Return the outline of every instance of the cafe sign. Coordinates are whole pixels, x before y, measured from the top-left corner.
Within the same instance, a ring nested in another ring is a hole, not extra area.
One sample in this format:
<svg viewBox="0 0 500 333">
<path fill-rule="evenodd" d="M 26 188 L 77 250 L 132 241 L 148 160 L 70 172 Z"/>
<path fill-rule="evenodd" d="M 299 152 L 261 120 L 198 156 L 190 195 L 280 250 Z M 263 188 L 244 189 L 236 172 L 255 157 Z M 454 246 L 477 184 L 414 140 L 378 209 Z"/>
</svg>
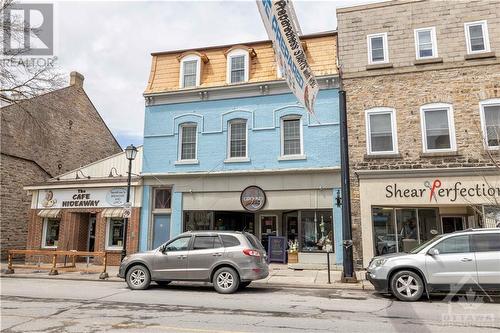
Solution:
<svg viewBox="0 0 500 333">
<path fill-rule="evenodd" d="M 122 207 L 126 201 L 126 188 L 118 187 L 113 188 L 89 188 L 67 189 L 51 189 L 38 191 L 38 200 L 37 209 L 58 208 L 69 208 L 73 209 L 78 208 L 91 208 L 114 207 Z"/>
<path fill-rule="evenodd" d="M 250 186 L 246 188 L 241 192 L 240 200 L 241 204 L 245 210 L 252 212 L 256 212 L 262 209 L 266 202 L 266 196 L 264 191 L 260 187 L 256 186 Z"/>
</svg>

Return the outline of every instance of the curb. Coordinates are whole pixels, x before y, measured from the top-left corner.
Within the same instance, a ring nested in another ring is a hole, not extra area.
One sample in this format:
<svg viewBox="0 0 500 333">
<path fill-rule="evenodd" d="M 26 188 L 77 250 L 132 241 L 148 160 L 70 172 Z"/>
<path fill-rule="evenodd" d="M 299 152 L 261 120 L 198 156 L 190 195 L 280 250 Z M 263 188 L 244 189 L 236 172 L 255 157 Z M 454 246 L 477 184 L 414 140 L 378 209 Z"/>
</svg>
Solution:
<svg viewBox="0 0 500 333">
<path fill-rule="evenodd" d="M 270 283 L 266 282 L 260 282 L 256 281 L 251 284 L 255 286 L 267 288 L 272 288 L 289 289 L 293 288 L 306 289 L 339 290 L 355 290 L 369 292 L 374 290 L 370 288 L 367 288 L 363 283 L 357 284 L 353 284 L 354 288 L 348 285 L 347 286 L 341 285 L 341 286 L 333 284 L 331 285 L 321 285 L 299 284 Z M 102 280 L 98 279 L 93 280 L 87 279 L 81 279 L 69 277 L 58 277 L 40 276 L 12 275 L 0 274 L 0 278 L 4 278 L 35 279 L 50 280 L 54 281 L 59 280 L 73 281 L 92 282 L 102 282 L 125 283 L 125 280 L 105 279 Z M 181 285 L 185 285 L 187 282 L 182 281 Z"/>
</svg>

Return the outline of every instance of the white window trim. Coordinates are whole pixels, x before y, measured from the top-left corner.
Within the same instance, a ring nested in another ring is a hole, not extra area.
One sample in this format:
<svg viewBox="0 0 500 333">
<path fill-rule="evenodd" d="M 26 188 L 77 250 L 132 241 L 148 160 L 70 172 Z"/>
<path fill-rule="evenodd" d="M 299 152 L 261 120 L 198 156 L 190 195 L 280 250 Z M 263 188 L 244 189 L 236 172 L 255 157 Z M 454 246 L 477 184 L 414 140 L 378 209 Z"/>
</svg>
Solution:
<svg viewBox="0 0 500 333">
<path fill-rule="evenodd" d="M 109 245 L 109 241 L 111 221 L 112 218 L 107 218 L 106 221 L 106 232 L 105 249 L 108 250 L 122 250 L 123 248 L 123 246 L 113 246 Z M 122 243 L 123 245 L 123 241 L 122 239 Z"/>
<path fill-rule="evenodd" d="M 180 64 L 179 86 L 181 88 L 192 89 L 199 86 L 200 85 L 201 71 L 201 59 L 198 55 L 190 54 L 192 55 L 187 55 L 181 59 Z M 195 60 L 197 61 L 196 76 L 196 83 L 195 87 L 184 87 L 184 63 L 188 61 L 193 61 Z"/>
<path fill-rule="evenodd" d="M 46 245 L 47 227 L 49 218 L 44 218 L 43 222 L 42 233 L 42 241 L 41 248 L 51 249 L 55 249 L 58 247 L 56 246 L 50 246 Z M 59 226 L 60 228 L 60 223 Z"/>
<path fill-rule="evenodd" d="M 492 99 L 484 100 L 479 103 L 480 113 L 481 124 L 483 139 L 483 141 L 485 149 L 490 150 L 500 150 L 500 146 L 489 146 L 487 141 L 486 122 L 484 112 L 484 107 L 487 106 L 500 106 L 500 98 L 496 99 Z"/>
<path fill-rule="evenodd" d="M 227 54 L 226 79 L 227 84 L 239 84 L 243 83 L 248 82 L 249 78 L 249 66 L 250 64 L 249 59 L 250 59 L 248 50 L 242 49 L 234 49 Z M 245 58 L 244 65 L 245 63 L 244 76 L 244 81 L 242 82 L 231 83 L 231 64 L 232 58 L 237 56 L 241 56 L 242 54 Z"/>
<path fill-rule="evenodd" d="M 248 121 L 245 119 L 233 119 L 228 121 L 227 140 L 227 149 L 226 160 L 223 162 L 247 162 L 249 161 L 248 154 Z M 232 124 L 236 124 L 234 123 L 245 123 L 245 142 L 246 146 L 245 147 L 245 156 L 241 157 L 231 157 L 230 155 L 231 141 L 231 132 Z"/>
<path fill-rule="evenodd" d="M 415 29 L 414 31 L 415 49 L 416 55 L 416 59 L 428 59 L 437 58 L 438 56 L 437 44 L 436 31 L 435 27 L 426 27 L 428 28 L 423 28 Z M 419 41 L 418 33 L 424 31 L 430 31 L 431 35 L 432 51 L 432 56 L 422 57 L 420 56 Z"/>
<path fill-rule="evenodd" d="M 189 123 L 184 123 L 179 125 L 179 132 L 178 153 L 178 160 L 174 163 L 177 164 L 197 164 L 199 163 L 197 158 L 198 142 L 198 129 L 197 131 L 198 124 L 193 122 L 187 122 Z M 196 129 L 195 153 L 195 158 L 193 159 L 182 159 L 182 140 L 183 128 L 186 127 L 195 127 Z"/>
<path fill-rule="evenodd" d="M 295 115 L 291 115 L 289 116 L 285 116 L 281 118 L 280 123 L 280 137 L 281 143 L 280 156 L 277 160 L 289 160 L 306 159 L 306 155 L 304 154 L 303 137 L 303 124 L 302 117 L 300 116 Z M 284 155 L 284 121 L 287 120 L 299 120 L 300 132 L 300 154 L 288 155 Z"/>
<path fill-rule="evenodd" d="M 398 154 L 397 128 L 396 115 L 395 109 L 391 108 L 383 107 L 375 107 L 377 108 L 372 108 L 365 111 L 366 138 L 367 152 L 368 155 L 377 155 Z M 377 115 L 380 114 L 389 114 L 391 117 L 391 126 L 393 145 L 393 151 L 381 151 L 373 152 L 371 148 L 371 140 L 370 117 L 372 115 Z"/>
<path fill-rule="evenodd" d="M 378 64 L 387 63 L 389 62 L 388 45 L 387 33 L 376 33 L 378 34 L 373 34 L 367 35 L 368 58 L 368 64 Z M 372 52 L 371 39 L 377 37 L 382 37 L 383 39 L 384 56 L 384 60 L 380 61 L 372 61 Z"/>
<path fill-rule="evenodd" d="M 433 103 L 431 104 L 427 104 L 420 107 L 421 130 L 423 149 L 423 153 L 440 152 L 455 152 L 457 151 L 455 131 L 453 109 L 453 105 L 446 103 Z M 430 112 L 443 109 L 447 109 L 448 123 L 449 132 L 450 140 L 450 149 L 427 149 L 427 136 L 425 126 L 425 120 L 424 113 L 430 111 Z"/>
<path fill-rule="evenodd" d="M 480 21 L 468 22 L 464 23 L 465 35 L 466 36 L 467 52 L 469 54 L 476 54 L 481 53 L 490 52 L 490 47 L 488 29 L 486 20 L 482 20 Z M 471 49 L 469 26 L 473 26 L 474 25 L 481 25 L 482 27 L 484 42 L 485 50 L 473 51 Z"/>
</svg>

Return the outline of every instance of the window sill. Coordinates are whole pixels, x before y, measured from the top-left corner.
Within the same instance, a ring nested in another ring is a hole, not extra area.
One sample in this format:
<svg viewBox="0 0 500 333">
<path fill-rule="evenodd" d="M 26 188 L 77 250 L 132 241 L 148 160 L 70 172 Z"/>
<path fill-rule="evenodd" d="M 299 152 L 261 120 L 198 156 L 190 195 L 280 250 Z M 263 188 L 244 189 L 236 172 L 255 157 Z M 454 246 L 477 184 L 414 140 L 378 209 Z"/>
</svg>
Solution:
<svg viewBox="0 0 500 333">
<path fill-rule="evenodd" d="M 282 156 L 278 157 L 278 161 L 282 161 L 297 160 L 305 160 L 307 159 L 306 155 L 284 155 L 286 156 Z"/>
<path fill-rule="evenodd" d="M 401 154 L 397 153 L 387 153 L 385 154 L 365 154 L 364 157 L 365 160 L 378 159 L 397 159 L 402 158 Z"/>
<path fill-rule="evenodd" d="M 195 160 L 179 160 L 174 163 L 176 165 L 194 165 L 199 164 L 199 162 L 196 158 Z"/>
<path fill-rule="evenodd" d="M 393 66 L 393 64 L 391 63 L 378 63 L 374 64 L 370 64 L 366 66 L 366 70 L 374 70 L 379 69 L 392 68 Z"/>
<path fill-rule="evenodd" d="M 250 162 L 250 159 L 248 158 L 229 158 L 224 160 L 224 163 L 245 163 Z"/>
<path fill-rule="evenodd" d="M 469 54 L 465 55 L 465 60 L 470 60 L 488 58 L 492 58 L 496 57 L 495 52 L 483 52 L 479 53 Z"/>
<path fill-rule="evenodd" d="M 417 59 L 414 61 L 414 65 L 421 65 L 438 63 L 442 63 L 443 61 L 444 60 L 440 57 L 436 57 L 434 58 L 429 58 Z"/>
<path fill-rule="evenodd" d="M 123 249 L 123 247 L 107 247 L 106 246 L 105 251 L 122 251 Z"/>
<path fill-rule="evenodd" d="M 458 151 L 443 151 L 441 152 L 422 152 L 420 153 L 420 157 L 448 157 L 459 156 Z"/>
<path fill-rule="evenodd" d="M 41 249 L 46 249 L 50 250 L 55 249 L 53 250 L 57 249 L 57 246 L 41 246 Z"/>
</svg>

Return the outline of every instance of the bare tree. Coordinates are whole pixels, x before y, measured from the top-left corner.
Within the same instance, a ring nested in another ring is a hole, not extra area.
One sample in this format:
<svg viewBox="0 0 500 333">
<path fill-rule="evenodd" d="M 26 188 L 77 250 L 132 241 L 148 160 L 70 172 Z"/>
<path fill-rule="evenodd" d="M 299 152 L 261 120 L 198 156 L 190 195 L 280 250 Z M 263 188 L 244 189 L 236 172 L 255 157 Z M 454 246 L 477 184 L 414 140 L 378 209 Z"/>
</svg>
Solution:
<svg viewBox="0 0 500 333">
<path fill-rule="evenodd" d="M 30 28 L 25 25 L 22 17 L 11 14 L 10 10 L 15 4 L 14 0 L 1 0 L 0 15 L 0 43 L 2 50 L 2 54 L 0 60 L 0 100 L 9 103 L 14 103 L 19 100 L 34 97 L 46 92 L 62 87 L 64 84 L 63 76 L 61 72 L 55 64 L 57 57 L 31 58 L 24 54 L 26 51 L 21 48 L 12 52 L 6 52 L 4 47 L 7 43 L 23 45 L 25 33 L 31 33 Z"/>
</svg>

